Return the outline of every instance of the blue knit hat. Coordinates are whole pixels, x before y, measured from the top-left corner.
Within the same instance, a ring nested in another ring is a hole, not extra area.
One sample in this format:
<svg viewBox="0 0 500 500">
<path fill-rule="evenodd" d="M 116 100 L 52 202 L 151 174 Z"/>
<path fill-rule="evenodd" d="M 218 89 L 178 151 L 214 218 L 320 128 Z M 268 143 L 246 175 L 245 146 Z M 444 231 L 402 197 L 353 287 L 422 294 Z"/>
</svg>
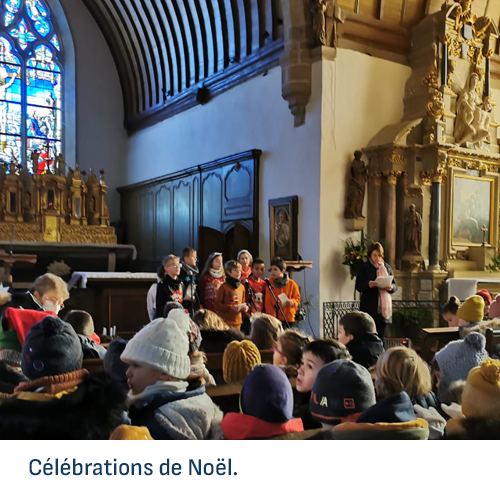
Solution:
<svg viewBox="0 0 500 500">
<path fill-rule="evenodd" d="M 376 403 L 374 386 L 370 374 L 366 368 L 350 360 L 335 360 L 325 365 L 318 373 L 311 395 L 310 404 L 310 410 L 314 419 L 326 424 L 334 424 L 348 416 L 354 414 L 361 413 Z"/>
<path fill-rule="evenodd" d="M 241 390 L 240 401 L 241 413 L 255 417 L 270 423 L 285 423 L 293 418 L 293 394 L 291 385 L 284 372 L 279 367 L 271 365 L 257 365 L 247 377 Z"/>
<path fill-rule="evenodd" d="M 443 402 L 448 403 L 445 394 L 451 384 L 454 382 L 467 379 L 469 371 L 473 368 L 481 365 L 482 361 L 490 357 L 485 349 L 486 340 L 483 334 L 476 332 L 471 332 L 463 339 L 450 342 L 437 353 L 436 352 L 435 358 L 439 366 L 441 375 L 438 393 L 438 398 Z"/>
</svg>

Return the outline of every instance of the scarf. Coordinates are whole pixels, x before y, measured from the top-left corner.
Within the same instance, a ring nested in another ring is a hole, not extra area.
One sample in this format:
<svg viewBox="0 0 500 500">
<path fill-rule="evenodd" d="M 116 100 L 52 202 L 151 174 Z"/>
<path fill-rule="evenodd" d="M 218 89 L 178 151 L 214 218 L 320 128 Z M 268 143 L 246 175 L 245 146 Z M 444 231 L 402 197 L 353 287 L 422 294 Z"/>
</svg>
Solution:
<svg viewBox="0 0 500 500">
<path fill-rule="evenodd" d="M 191 271 L 193 273 L 193 277 L 195 277 L 199 274 L 199 270 L 197 266 L 190 266 L 188 265 L 184 262 L 182 262 L 182 267 L 189 275 L 189 271 Z"/>
<path fill-rule="evenodd" d="M 223 277 L 223 273 L 222 268 L 218 270 L 211 268 L 209 270 L 210 275 L 214 278 L 221 278 Z"/>
<path fill-rule="evenodd" d="M 379 287 L 379 304 L 380 312 L 383 318 L 387 320 L 391 318 L 392 314 L 392 299 L 388 291 Z M 378 266 L 377 272 L 377 276 L 389 276 L 388 271 L 383 263 Z"/>
<path fill-rule="evenodd" d="M 229 285 L 235 289 L 239 288 L 241 284 L 241 279 L 239 280 L 237 280 L 228 275 L 226 277 L 226 281 Z"/>
<path fill-rule="evenodd" d="M 274 283 L 277 288 L 284 288 L 287 284 L 289 280 L 289 277 L 287 273 L 284 273 L 284 274 L 283 278 L 276 278 L 274 279 Z"/>
<path fill-rule="evenodd" d="M 52 376 L 48 376 L 28 382 L 22 382 L 14 390 L 15 393 L 28 392 L 40 392 L 46 394 L 54 395 L 74 388 L 80 384 L 89 374 L 87 370 L 83 369 L 64 374 Z"/>
</svg>

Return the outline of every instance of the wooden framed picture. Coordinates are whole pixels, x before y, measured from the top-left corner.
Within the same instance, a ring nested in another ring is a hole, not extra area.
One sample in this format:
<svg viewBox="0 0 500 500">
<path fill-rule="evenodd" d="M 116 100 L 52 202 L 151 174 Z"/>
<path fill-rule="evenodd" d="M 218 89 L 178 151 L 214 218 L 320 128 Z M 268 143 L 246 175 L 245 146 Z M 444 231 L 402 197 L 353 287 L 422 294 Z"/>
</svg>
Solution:
<svg viewBox="0 0 500 500">
<path fill-rule="evenodd" d="M 289 197 L 269 200 L 270 234 L 270 251 L 271 258 L 276 257 L 280 257 L 285 260 L 293 261 L 297 260 L 297 254 L 298 250 L 297 245 L 298 237 L 297 233 L 298 229 L 298 196 L 291 196 Z"/>
<path fill-rule="evenodd" d="M 452 245 L 477 246 L 482 244 L 484 235 L 483 228 L 486 233 L 486 243 L 490 245 L 494 244 L 496 233 L 494 229 L 495 221 L 495 205 L 496 199 L 495 178 L 489 177 L 477 177 L 456 173 L 453 178 L 453 194 Z"/>
</svg>

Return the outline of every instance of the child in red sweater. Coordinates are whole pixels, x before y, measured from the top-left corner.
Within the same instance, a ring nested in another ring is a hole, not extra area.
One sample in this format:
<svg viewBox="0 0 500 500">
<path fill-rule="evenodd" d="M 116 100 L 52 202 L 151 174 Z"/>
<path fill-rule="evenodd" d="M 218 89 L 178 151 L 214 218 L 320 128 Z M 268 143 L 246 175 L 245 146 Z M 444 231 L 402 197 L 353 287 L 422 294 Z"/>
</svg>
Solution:
<svg viewBox="0 0 500 500">
<path fill-rule="evenodd" d="M 264 279 L 262 279 L 265 269 L 265 262 L 261 259 L 257 258 L 252 261 L 252 272 L 248 279 L 248 284 L 251 288 L 252 292 L 253 300 L 255 304 L 255 308 L 254 308 L 249 296 L 250 292 L 247 287 L 246 294 L 246 302 L 249 306 L 251 313 L 264 311 L 264 298 L 266 286 Z"/>
<path fill-rule="evenodd" d="M 200 283 L 198 287 L 198 292 L 201 303 L 205 309 L 215 312 L 215 303 L 218 289 L 225 281 L 225 275 L 223 267 L 223 258 L 221 253 L 217 252 L 212 252 L 208 258 L 204 269 L 202 273 Z"/>
</svg>

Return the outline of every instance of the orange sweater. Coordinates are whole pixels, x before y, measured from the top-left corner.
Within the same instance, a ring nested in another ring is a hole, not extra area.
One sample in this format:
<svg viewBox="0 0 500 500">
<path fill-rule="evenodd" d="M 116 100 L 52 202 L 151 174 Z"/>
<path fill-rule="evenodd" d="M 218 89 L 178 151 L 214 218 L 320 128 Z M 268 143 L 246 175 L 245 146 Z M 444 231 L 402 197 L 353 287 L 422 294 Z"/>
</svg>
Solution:
<svg viewBox="0 0 500 500">
<path fill-rule="evenodd" d="M 289 279 L 286 285 L 282 288 L 278 288 L 273 278 L 269 278 L 270 281 L 274 287 L 274 293 L 279 302 L 278 296 L 283 293 L 287 295 L 288 299 L 295 304 L 291 307 L 286 307 L 281 304 L 285 317 L 288 322 L 295 322 L 295 315 L 301 299 L 298 285 L 291 279 Z M 265 313 L 266 313 L 277 318 L 275 307 L 275 303 L 272 295 L 270 291 L 266 291 L 265 298 Z M 278 319 L 283 320 L 281 313 L 280 311 Z"/>
<path fill-rule="evenodd" d="M 242 322 L 242 312 L 235 312 L 231 310 L 231 306 L 238 305 L 244 303 L 245 289 L 243 285 L 240 285 L 236 290 L 226 282 L 220 286 L 217 292 L 217 297 L 215 303 L 215 308 L 216 312 L 231 328 L 240 329 Z"/>
</svg>

